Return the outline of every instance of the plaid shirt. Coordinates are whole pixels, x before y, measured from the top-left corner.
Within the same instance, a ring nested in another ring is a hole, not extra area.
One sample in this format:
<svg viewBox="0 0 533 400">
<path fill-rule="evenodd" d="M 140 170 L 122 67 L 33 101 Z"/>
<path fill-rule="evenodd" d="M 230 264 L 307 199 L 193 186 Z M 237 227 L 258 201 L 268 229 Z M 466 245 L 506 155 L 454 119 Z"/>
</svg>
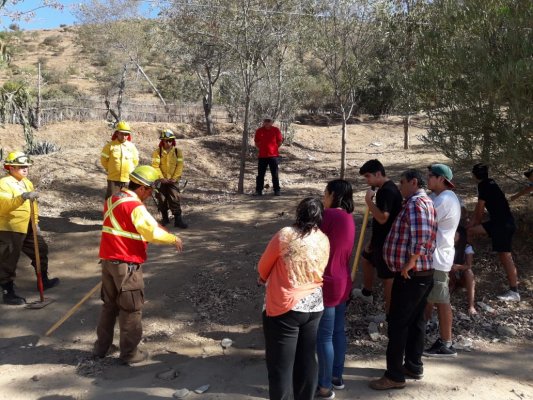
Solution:
<svg viewBox="0 0 533 400">
<path fill-rule="evenodd" d="M 383 251 L 384 259 L 391 271 L 396 272 L 400 272 L 407 262 L 412 254 L 416 254 L 420 255 L 416 261 L 414 271 L 423 271 L 432 269 L 432 255 L 435 249 L 437 227 L 436 216 L 436 212 L 432 201 L 427 195 L 423 189 L 419 189 L 413 196 L 406 200 L 406 203 L 396 218 L 390 231 L 385 240 Z"/>
</svg>

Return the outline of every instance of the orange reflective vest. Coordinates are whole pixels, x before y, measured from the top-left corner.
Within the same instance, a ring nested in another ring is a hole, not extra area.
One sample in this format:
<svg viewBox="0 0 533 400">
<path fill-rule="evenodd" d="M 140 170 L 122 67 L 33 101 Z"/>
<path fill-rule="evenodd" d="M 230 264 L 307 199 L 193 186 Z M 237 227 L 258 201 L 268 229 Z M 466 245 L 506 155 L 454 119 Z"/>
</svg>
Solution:
<svg viewBox="0 0 533 400">
<path fill-rule="evenodd" d="M 104 219 L 101 239 L 99 256 L 101 259 L 125 261 L 125 262 L 142 264 L 147 259 L 147 243 L 138 232 L 133 223 L 132 218 L 132 213 L 134 209 L 140 206 L 144 206 L 142 202 L 130 191 L 125 190 L 107 199 L 104 208 Z"/>
</svg>

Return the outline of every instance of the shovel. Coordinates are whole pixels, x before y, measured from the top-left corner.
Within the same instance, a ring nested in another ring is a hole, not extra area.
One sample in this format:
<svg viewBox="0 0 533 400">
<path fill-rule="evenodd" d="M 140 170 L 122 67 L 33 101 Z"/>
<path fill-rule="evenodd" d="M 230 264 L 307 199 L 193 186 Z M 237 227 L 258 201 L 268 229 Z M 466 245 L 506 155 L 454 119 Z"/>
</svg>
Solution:
<svg viewBox="0 0 533 400">
<path fill-rule="evenodd" d="M 356 249 L 356 253 L 351 272 L 351 278 L 352 282 L 355 280 L 357 273 L 360 258 L 362 251 L 365 234 L 368 222 L 369 216 L 370 211 L 368 205 L 364 211 L 364 215 L 360 234 L 358 244 Z M 374 186 L 371 186 L 372 190 L 376 190 Z"/>
<path fill-rule="evenodd" d="M 37 226 L 35 216 L 35 201 L 30 199 L 30 217 L 33 234 L 36 268 L 37 280 L 37 284 L 40 296 L 40 300 L 29 303 L 24 308 L 31 309 L 40 309 L 45 307 L 55 301 L 49 298 L 44 298 L 44 291 L 41 272 L 41 267 L 39 250 L 38 243 Z"/>
</svg>

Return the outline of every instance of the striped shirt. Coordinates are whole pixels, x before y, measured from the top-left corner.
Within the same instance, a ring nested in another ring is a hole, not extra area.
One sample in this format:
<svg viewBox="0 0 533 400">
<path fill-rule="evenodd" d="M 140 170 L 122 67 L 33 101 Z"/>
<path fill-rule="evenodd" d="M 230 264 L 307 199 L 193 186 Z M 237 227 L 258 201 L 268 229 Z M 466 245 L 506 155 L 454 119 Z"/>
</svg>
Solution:
<svg viewBox="0 0 533 400">
<path fill-rule="evenodd" d="M 432 201 L 423 189 L 419 189 L 414 195 L 407 199 L 405 205 L 396 218 L 390 231 L 385 240 L 383 251 L 384 259 L 391 271 L 396 272 L 400 272 L 407 262 L 411 255 L 419 255 L 415 265 L 414 271 L 423 271 L 433 269 L 432 264 L 432 256 L 435 249 L 437 227 L 436 216 L 436 212 Z"/>
</svg>

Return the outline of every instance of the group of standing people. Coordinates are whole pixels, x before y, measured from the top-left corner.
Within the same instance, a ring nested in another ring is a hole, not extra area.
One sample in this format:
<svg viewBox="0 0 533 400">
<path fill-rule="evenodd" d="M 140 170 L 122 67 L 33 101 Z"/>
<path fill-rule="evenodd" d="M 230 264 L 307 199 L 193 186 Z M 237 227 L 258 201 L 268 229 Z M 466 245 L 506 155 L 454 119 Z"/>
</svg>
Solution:
<svg viewBox="0 0 533 400">
<path fill-rule="evenodd" d="M 520 301 L 517 282 L 517 271 L 512 258 L 511 243 L 516 227 L 505 195 L 488 173 L 488 165 L 476 164 L 471 172 L 478 183 L 478 199 L 472 219 L 465 219 L 467 226 L 459 227 L 462 217 L 460 201 L 453 191 L 452 170 L 445 164 L 430 165 L 426 176 L 413 169 L 402 172 L 398 187 L 387 176 L 379 160 L 369 160 L 358 171 L 370 187 L 365 196 L 365 203 L 373 217 L 372 236 L 363 253 L 363 288 L 352 290 L 350 260 L 356 236 L 352 185 L 347 180 L 331 180 L 325 187 L 323 199 L 307 197 L 298 204 L 295 225 L 279 230 L 270 241 L 258 264 L 258 284 L 267 286 L 262 318 L 271 399 L 335 398 L 335 391 L 344 389 L 343 371 L 346 350 L 345 313 L 350 296 L 372 302 L 374 267 L 383 283 L 389 340 L 386 353 L 387 366 L 384 376 L 369 383 L 373 389 L 380 390 L 405 387 L 405 378 L 421 379 L 423 375 L 422 355 L 441 357 L 457 355 L 452 345 L 452 314 L 449 285 L 450 276 L 460 272 L 472 283 L 471 267 L 473 250 L 468 248 L 469 237 L 484 234 L 491 236 L 493 248 L 507 273 L 509 289 L 497 298 L 506 301 Z M 111 347 L 115 323 L 118 319 L 120 330 L 120 359 L 127 365 L 145 360 L 148 354 L 138 349 L 142 334 L 141 318 L 144 296 L 142 265 L 147 259 L 147 243 L 172 245 L 179 253 L 182 249 L 181 239 L 162 228 L 146 209 L 143 203 L 155 193 L 164 225 L 169 224 L 168 211 L 173 212 L 176 227 L 187 228 L 182 219 L 178 186 L 183 170 L 183 150 L 176 148 L 176 137 L 171 130 L 161 130 L 159 147 L 152 152 L 152 165 L 139 165 L 138 151 L 131 141 L 131 128 L 122 120 L 117 125 L 111 141 L 104 146 L 100 159 L 108 180 L 99 255 L 102 266 L 102 309 L 93 352 L 96 357 L 105 357 Z M 14 292 L 15 269 L 21 252 L 27 254 L 36 267 L 35 245 L 31 219 L 35 219 L 44 290 L 56 286 L 60 280 L 48 276 L 48 248 L 38 229 L 37 194 L 27 176 L 31 161 L 23 152 L 11 152 L 4 161 L 6 176 L 0 179 L 0 281 L 5 305 L 21 305 L 26 301 Z M 278 168 L 278 149 L 284 139 L 269 117 L 265 119 L 255 138 L 259 153 L 256 195 L 262 195 L 266 168 L 272 169 L 274 195 L 280 195 Z M 424 351 L 426 321 L 436 305 L 440 324 L 439 339 Z M 474 312 L 473 287 L 468 310 Z M 489 212 L 489 220 L 482 223 L 484 208 Z M 530 186 L 512 198 L 530 193 Z M 531 182 L 532 170 L 524 174 Z M 431 196 L 424 190 L 426 179 Z"/>
<path fill-rule="evenodd" d="M 179 183 L 183 172 L 184 161 L 182 149 L 176 146 L 176 135 L 169 129 L 161 129 L 159 133 L 159 145 L 153 152 L 151 156 L 151 165 L 158 172 L 158 189 L 155 195 L 157 205 L 162 217 L 161 221 L 164 226 L 170 223 L 168 212 L 172 213 L 174 217 L 174 226 L 184 229 L 188 227 L 182 217 Z M 100 161 L 107 174 L 107 184 L 106 199 L 117 193 L 128 184 L 130 174 L 139 163 L 139 156 L 138 151 L 132 140 L 132 131 L 128 123 L 120 120 L 116 125 L 111 140 L 102 149 Z"/>
<path fill-rule="evenodd" d="M 368 160 L 358 172 L 372 188 L 366 192 L 365 201 L 373 218 L 371 238 L 363 253 L 363 288 L 352 289 L 349 263 L 355 238 L 353 195 L 350 183 L 344 180 L 335 180 L 327 184 L 322 201 L 312 197 L 302 200 L 297 208 L 295 224 L 279 231 L 270 241 L 258 264 L 258 284 L 266 286 L 263 322 L 270 395 L 270 399 L 310 399 L 314 398 L 333 399 L 336 391 L 344 388 L 343 372 L 346 347 L 344 324 L 347 303 L 350 297 L 372 302 L 374 267 L 383 283 L 386 315 L 389 339 L 386 352 L 386 371 L 382 377 L 370 382 L 371 389 L 382 390 L 405 387 L 407 379 L 421 379 L 423 375 L 422 355 L 433 357 L 455 357 L 457 353 L 452 344 L 452 311 L 450 303 L 450 276 L 455 287 L 463 277 L 472 290 L 469 300 L 469 311 L 474 314 L 473 298 L 472 247 L 468 243 L 473 235 L 485 233 L 489 235 L 507 274 L 510 289 L 497 297 L 505 301 L 519 301 L 515 268 L 511 254 L 511 242 L 515 227 L 505 196 L 496 183 L 488 177 L 488 166 L 477 163 L 471 172 L 478 183 L 478 201 L 472 220 L 462 216 L 461 203 L 454 192 L 452 168 L 444 164 L 431 164 L 426 175 L 413 169 L 402 172 L 398 187 L 386 175 L 383 165 L 377 160 Z M 440 323 L 438 340 L 424 351 L 427 321 L 435 306 Z M 487 209 L 490 220 L 481 224 L 483 207 Z M 431 194 L 425 192 L 426 182 Z"/>
<path fill-rule="evenodd" d="M 335 398 L 332 388 L 343 389 L 344 385 L 342 377 L 347 343 L 344 328 L 345 312 L 352 285 L 349 264 L 355 238 L 355 226 L 352 214 L 354 209 L 352 188 L 349 182 L 342 180 L 333 180 L 326 185 L 323 201 L 312 197 L 303 199 L 297 207 L 295 224 L 280 230 L 270 241 L 258 264 L 258 284 L 266 286 L 265 304 L 263 308 L 263 325 L 266 347 L 266 358 L 271 399 L 288 399 L 294 393 L 294 399 L 310 399 L 316 396 L 327 399 Z"/>
<path fill-rule="evenodd" d="M 148 359 L 148 353 L 138 348 L 142 335 L 142 324 L 141 320 L 144 297 L 143 263 L 147 260 L 147 244 L 151 243 L 174 246 L 177 252 L 182 252 L 182 242 L 180 238 L 161 227 L 144 206 L 144 202 L 151 197 L 155 197 L 158 208 L 162 215 L 162 226 L 167 225 L 169 221 L 168 210 L 174 214 L 174 227 L 188 228 L 182 217 L 178 185 L 183 171 L 183 150 L 176 148 L 176 137 L 171 130 L 160 130 L 159 147 L 152 152 L 152 165 L 138 165 L 139 159 L 137 150 L 131 141 L 131 129 L 127 123 L 120 121 L 117 125 L 111 141 L 104 146 L 101 156 L 101 163 L 108 174 L 108 181 L 99 254 L 100 262 L 102 266 L 102 283 L 101 296 L 103 303 L 97 328 L 97 338 L 92 352 L 96 358 L 104 358 L 112 347 L 115 325 L 118 320 L 120 330 L 119 347 L 120 352 L 119 359 L 126 364 L 135 364 Z"/>
</svg>

